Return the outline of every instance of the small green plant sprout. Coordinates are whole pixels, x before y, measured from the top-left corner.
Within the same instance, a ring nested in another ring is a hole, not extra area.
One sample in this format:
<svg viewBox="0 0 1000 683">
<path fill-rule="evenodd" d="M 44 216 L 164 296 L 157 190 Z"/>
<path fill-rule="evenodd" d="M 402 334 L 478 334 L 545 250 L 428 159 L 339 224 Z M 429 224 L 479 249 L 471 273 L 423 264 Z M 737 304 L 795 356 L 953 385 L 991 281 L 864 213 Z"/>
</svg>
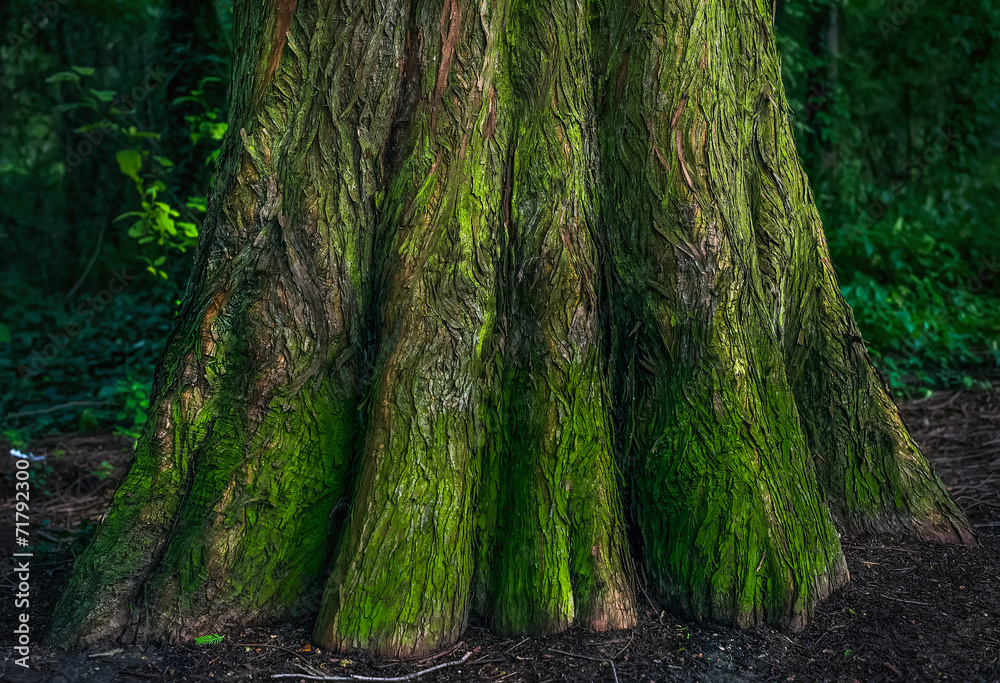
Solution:
<svg viewBox="0 0 1000 683">
<path fill-rule="evenodd" d="M 197 637 L 195 640 L 196 645 L 200 646 L 215 645 L 220 644 L 226 636 L 218 634 L 211 634 Z"/>
<path fill-rule="evenodd" d="M 90 472 L 98 479 L 102 480 L 106 479 L 113 474 L 114 467 L 109 461 L 102 461 L 99 468 Z"/>
<path fill-rule="evenodd" d="M 14 429 L 3 430 L 2 435 L 5 440 L 9 442 L 17 449 L 27 449 L 29 444 L 30 440 L 23 431 Z M 11 454 L 15 457 L 23 457 L 23 455 L 14 455 L 13 450 Z"/>
</svg>

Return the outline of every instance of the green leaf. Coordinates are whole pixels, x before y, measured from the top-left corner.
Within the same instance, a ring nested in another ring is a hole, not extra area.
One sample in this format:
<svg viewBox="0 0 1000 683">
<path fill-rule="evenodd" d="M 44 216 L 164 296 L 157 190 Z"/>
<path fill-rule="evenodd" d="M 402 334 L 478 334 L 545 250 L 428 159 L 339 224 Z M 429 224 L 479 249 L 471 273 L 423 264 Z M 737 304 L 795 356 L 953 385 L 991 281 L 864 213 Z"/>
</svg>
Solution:
<svg viewBox="0 0 1000 683">
<path fill-rule="evenodd" d="M 154 229 L 162 235 L 167 234 L 174 237 L 177 233 L 173 219 L 172 221 L 171 213 L 174 213 L 167 204 L 161 202 L 157 202 L 154 211 Z"/>
<path fill-rule="evenodd" d="M 94 430 L 98 427 L 99 423 L 97 416 L 92 408 L 85 408 L 80 414 L 78 420 L 78 426 L 81 432 L 89 432 Z"/>
<path fill-rule="evenodd" d="M 11 340 L 11 331 L 9 326 L 5 324 L 0 323 L 0 343 L 9 343 Z"/>
<path fill-rule="evenodd" d="M 71 68 L 76 72 L 81 75 L 86 76 L 90 76 L 95 73 L 95 69 L 92 67 L 72 66 Z"/>
<path fill-rule="evenodd" d="M 93 108 L 85 102 L 73 102 L 71 103 L 65 103 L 56 105 L 52 108 L 56 111 L 60 113 L 65 113 L 65 112 L 80 108 Z"/>
<path fill-rule="evenodd" d="M 222 140 L 228 128 L 228 124 L 224 122 L 222 123 L 212 124 L 208 127 L 211 138 L 216 141 Z"/>
<path fill-rule="evenodd" d="M 141 150 L 137 149 L 127 149 L 118 151 L 116 156 L 122 173 L 137 182 L 141 182 L 138 173 L 142 164 L 142 157 Z"/>
<path fill-rule="evenodd" d="M 79 75 L 72 72 L 67 72 L 58 72 L 45 79 L 45 82 L 50 83 L 66 82 L 68 81 L 76 83 L 79 83 Z"/>
<path fill-rule="evenodd" d="M 111 102 L 116 94 L 116 92 L 112 90 L 98 90 L 90 88 L 90 92 L 99 100 L 102 102 Z"/>
<path fill-rule="evenodd" d="M 174 166 L 174 162 L 168 158 L 163 156 L 154 155 L 153 158 L 165 168 L 169 168 Z"/>
</svg>

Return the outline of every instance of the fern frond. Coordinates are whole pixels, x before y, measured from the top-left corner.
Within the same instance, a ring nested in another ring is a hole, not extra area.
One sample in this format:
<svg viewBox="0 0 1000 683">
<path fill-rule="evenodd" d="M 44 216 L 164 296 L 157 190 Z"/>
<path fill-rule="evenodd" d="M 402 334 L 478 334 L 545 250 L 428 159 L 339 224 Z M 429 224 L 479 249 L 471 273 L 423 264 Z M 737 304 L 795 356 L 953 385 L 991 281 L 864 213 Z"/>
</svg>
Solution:
<svg viewBox="0 0 1000 683">
<path fill-rule="evenodd" d="M 218 634 L 213 634 L 209 635 L 205 635 L 195 638 L 195 644 L 199 646 L 216 645 L 222 642 L 225 636 Z"/>
</svg>

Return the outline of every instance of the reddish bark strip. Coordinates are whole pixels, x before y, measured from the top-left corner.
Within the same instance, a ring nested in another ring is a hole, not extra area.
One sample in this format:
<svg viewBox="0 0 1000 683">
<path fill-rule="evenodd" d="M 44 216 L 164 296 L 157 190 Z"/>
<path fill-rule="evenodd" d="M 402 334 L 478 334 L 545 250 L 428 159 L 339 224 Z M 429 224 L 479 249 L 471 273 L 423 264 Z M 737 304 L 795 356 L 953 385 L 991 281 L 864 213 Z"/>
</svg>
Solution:
<svg viewBox="0 0 1000 683">
<path fill-rule="evenodd" d="M 460 0 L 446 0 L 442 11 L 440 28 L 442 43 L 441 63 L 438 72 L 432 109 L 431 136 L 436 133 L 438 117 L 443 94 L 446 87 L 454 53 L 460 39 L 462 16 Z M 447 34 L 445 33 L 446 21 L 450 17 Z"/>
<path fill-rule="evenodd" d="M 267 58 L 267 67 L 258 87 L 254 100 L 255 107 L 259 105 L 265 92 L 275 74 L 285 46 L 292 17 L 296 9 L 298 0 L 269 0 L 269 13 L 276 13 L 275 30 L 273 38 L 273 47 Z M 275 12 L 274 5 L 276 1 L 278 5 Z"/>
</svg>

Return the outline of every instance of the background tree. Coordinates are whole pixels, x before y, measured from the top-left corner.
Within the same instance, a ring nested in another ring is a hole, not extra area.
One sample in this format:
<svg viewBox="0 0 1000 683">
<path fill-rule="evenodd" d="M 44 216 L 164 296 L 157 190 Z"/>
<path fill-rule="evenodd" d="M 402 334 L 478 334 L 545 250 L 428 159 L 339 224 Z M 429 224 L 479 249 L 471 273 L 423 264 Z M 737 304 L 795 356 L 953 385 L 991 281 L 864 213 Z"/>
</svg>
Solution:
<svg viewBox="0 0 1000 683">
<path fill-rule="evenodd" d="M 277 1 L 236 5 L 231 117 L 190 284 L 158 368 L 149 411 L 133 463 L 93 541 L 78 561 L 49 636 L 60 641 L 111 637 L 184 637 L 309 610 L 325 579 L 315 639 L 326 646 L 399 654 L 424 652 L 457 639 L 474 605 L 504 631 L 551 633 L 576 622 L 597 629 L 627 627 L 635 620 L 625 530 L 664 597 L 691 615 L 740 624 L 804 625 L 817 601 L 848 579 L 837 531 L 905 532 L 956 542 L 972 541 L 972 529 L 908 436 L 837 286 L 816 207 L 796 155 L 774 39 L 771 3 L 575 3 L 517 0 L 482 6 L 464 0 L 371 2 Z"/>
</svg>

